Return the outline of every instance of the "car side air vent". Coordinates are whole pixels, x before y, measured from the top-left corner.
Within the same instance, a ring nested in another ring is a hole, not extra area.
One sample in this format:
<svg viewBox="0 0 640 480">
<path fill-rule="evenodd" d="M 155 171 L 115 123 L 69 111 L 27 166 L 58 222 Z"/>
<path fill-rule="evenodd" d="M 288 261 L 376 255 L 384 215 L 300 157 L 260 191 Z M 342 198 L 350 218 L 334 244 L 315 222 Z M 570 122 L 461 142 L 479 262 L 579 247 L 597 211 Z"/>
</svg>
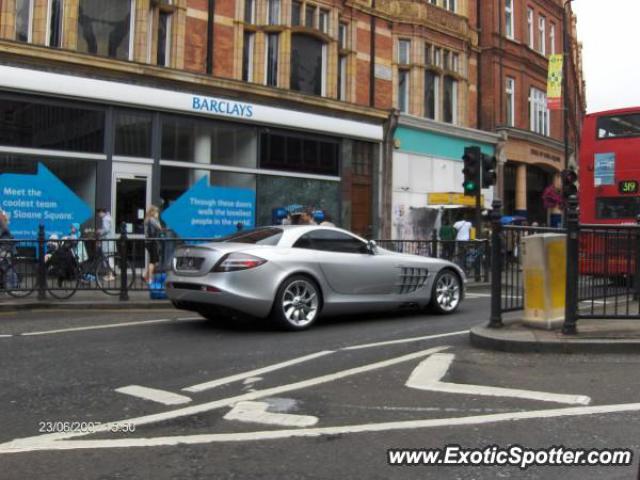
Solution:
<svg viewBox="0 0 640 480">
<path fill-rule="evenodd" d="M 428 269 L 401 267 L 401 270 L 397 286 L 399 294 L 409 294 L 423 287 L 428 277 Z"/>
</svg>

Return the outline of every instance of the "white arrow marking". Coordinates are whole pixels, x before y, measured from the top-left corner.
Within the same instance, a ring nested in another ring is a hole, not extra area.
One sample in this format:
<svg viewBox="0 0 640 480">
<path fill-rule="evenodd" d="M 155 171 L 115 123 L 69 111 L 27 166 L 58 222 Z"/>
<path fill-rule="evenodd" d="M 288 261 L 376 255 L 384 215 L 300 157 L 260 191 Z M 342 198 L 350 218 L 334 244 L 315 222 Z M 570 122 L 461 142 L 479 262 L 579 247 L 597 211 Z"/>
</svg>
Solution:
<svg viewBox="0 0 640 480">
<path fill-rule="evenodd" d="M 45 444 L 50 446 L 44 449 L 54 449 L 57 441 L 88 435 L 91 433 L 108 432 L 113 428 L 125 423 L 137 426 L 152 424 L 207 412 L 217 409 L 232 406 L 241 401 L 246 401 L 275 396 L 287 392 L 295 391 L 323 384 L 413 360 L 447 349 L 449 346 L 440 346 L 373 363 L 287 384 L 246 393 L 236 396 L 180 408 L 175 410 L 103 423 L 91 432 L 68 432 L 52 433 L 23 438 L 0 444 L 0 453 L 31 450 Z M 54 448 L 50 448 L 53 443 Z"/>
<path fill-rule="evenodd" d="M 447 372 L 455 356 L 454 354 L 436 353 L 420 363 L 414 370 L 406 383 L 407 387 L 424 390 L 460 394 L 510 397 L 570 404 L 588 405 L 591 400 L 589 396 L 557 394 L 545 392 L 475 385 L 448 383 L 440 381 Z"/>
<path fill-rule="evenodd" d="M 133 396 L 167 405 L 182 405 L 191 402 L 191 398 L 164 390 L 156 389 L 135 385 L 131 385 L 115 389 L 116 392 Z"/>
<path fill-rule="evenodd" d="M 246 379 L 257 376 L 311 360 L 334 353 L 334 351 L 321 351 L 308 355 L 292 359 L 287 361 L 242 373 L 237 374 L 184 388 L 181 390 L 195 393 L 200 392 L 233 382 Z"/>
<path fill-rule="evenodd" d="M 414 342 L 441 338 L 460 335 L 468 334 L 470 330 L 463 330 L 465 331 L 460 331 L 426 336 L 414 337 L 400 339 L 380 342 L 374 343 L 364 344 L 346 347 L 341 349 L 346 351 L 363 349 L 375 347 L 391 345 Z"/>
<path fill-rule="evenodd" d="M 266 411 L 269 406 L 267 402 L 261 402 L 245 401 L 234 405 L 236 406 L 223 417 L 227 420 L 235 420 L 250 423 L 257 423 L 271 425 L 276 425 L 286 427 L 309 427 L 314 425 L 318 422 L 318 418 L 314 416 L 298 415 L 279 413 L 272 413 Z"/>
<path fill-rule="evenodd" d="M 0 454 L 39 451 L 70 450 L 112 448 L 150 447 L 205 444 L 229 442 L 243 442 L 282 439 L 301 437 L 318 437 L 324 435 L 333 435 L 449 427 L 490 424 L 499 422 L 522 421 L 577 416 L 610 414 L 640 411 L 640 403 L 574 407 L 460 417 L 412 420 L 405 421 L 302 429 L 287 429 L 238 433 L 202 434 L 148 438 L 101 439 L 91 440 L 63 440 L 57 441 L 47 440 L 29 443 L 16 441 L 0 445 Z"/>
</svg>

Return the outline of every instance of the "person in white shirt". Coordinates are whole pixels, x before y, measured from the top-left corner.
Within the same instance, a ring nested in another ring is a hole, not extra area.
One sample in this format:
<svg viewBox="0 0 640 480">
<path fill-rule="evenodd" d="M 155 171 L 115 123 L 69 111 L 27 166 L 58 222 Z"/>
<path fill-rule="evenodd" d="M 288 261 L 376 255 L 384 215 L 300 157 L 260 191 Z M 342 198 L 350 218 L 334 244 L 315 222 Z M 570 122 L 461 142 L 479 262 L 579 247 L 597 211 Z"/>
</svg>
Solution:
<svg viewBox="0 0 640 480">
<path fill-rule="evenodd" d="M 470 233 L 472 226 L 471 222 L 467 221 L 465 218 L 456 222 L 453 226 L 456 231 L 456 241 L 470 241 Z"/>
</svg>

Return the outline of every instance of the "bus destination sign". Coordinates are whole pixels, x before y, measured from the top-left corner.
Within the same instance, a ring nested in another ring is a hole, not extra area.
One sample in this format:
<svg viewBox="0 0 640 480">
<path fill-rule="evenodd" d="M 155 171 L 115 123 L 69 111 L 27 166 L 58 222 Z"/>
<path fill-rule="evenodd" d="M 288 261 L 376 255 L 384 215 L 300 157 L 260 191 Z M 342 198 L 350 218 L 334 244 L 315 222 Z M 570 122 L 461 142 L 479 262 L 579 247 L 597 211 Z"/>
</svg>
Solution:
<svg viewBox="0 0 640 480">
<path fill-rule="evenodd" d="M 638 181 L 634 180 L 624 180 L 619 182 L 618 187 L 619 185 L 619 193 L 624 194 L 635 194 L 639 192 L 639 186 Z"/>
</svg>

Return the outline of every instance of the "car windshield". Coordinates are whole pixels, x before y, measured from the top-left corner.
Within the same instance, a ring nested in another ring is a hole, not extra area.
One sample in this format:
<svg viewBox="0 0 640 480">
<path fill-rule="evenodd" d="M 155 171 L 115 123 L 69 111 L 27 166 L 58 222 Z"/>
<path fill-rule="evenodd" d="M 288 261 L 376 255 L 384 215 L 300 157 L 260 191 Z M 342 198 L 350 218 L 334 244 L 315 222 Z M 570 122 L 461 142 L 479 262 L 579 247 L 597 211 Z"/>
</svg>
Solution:
<svg viewBox="0 0 640 480">
<path fill-rule="evenodd" d="M 220 242 L 229 242 L 263 245 L 276 245 L 282 236 L 283 232 L 282 228 L 268 227 L 266 228 L 260 228 L 238 232 L 216 240 Z"/>
</svg>

